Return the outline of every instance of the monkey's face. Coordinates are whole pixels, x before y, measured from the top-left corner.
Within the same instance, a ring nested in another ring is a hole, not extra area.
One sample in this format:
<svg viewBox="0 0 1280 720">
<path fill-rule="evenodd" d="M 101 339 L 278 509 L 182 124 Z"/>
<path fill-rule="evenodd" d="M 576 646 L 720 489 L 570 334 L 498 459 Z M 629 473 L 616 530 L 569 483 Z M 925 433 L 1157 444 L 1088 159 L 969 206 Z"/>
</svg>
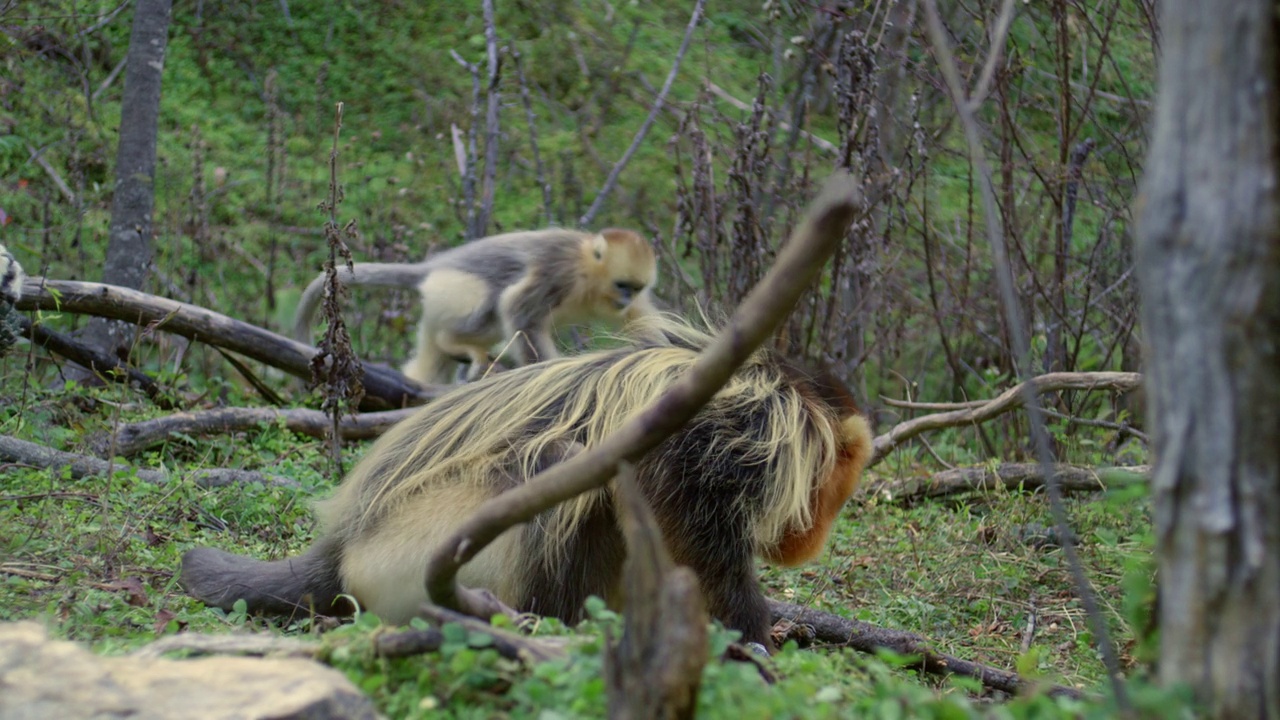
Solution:
<svg viewBox="0 0 1280 720">
<path fill-rule="evenodd" d="M 640 235 L 626 230 L 608 229 L 600 233 L 604 240 L 597 257 L 602 272 L 598 289 L 602 304 L 615 313 L 622 314 L 641 296 L 647 293 L 656 281 L 656 259 L 652 248 Z"/>
</svg>

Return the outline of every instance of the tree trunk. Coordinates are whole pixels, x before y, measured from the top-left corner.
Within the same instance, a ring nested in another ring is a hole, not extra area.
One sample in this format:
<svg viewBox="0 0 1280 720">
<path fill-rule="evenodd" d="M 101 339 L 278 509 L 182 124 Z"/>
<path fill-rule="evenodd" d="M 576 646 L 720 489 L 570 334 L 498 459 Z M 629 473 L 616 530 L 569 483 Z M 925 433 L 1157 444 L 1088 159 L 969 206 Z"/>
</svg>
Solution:
<svg viewBox="0 0 1280 720">
<path fill-rule="evenodd" d="M 157 127 L 161 94 L 161 84 L 172 0 L 137 0 L 127 57 L 116 160 L 116 178 L 109 229 L 109 240 L 101 282 L 140 290 L 149 271 L 152 255 L 151 243 Z M 106 351 L 114 351 L 133 330 L 130 324 L 94 318 L 86 329 L 86 342 Z"/>
<path fill-rule="evenodd" d="M 1152 479 L 1160 584 L 1161 678 L 1165 683 L 1189 682 L 1217 717 L 1280 718 L 1280 192 L 1277 151 L 1280 138 L 1280 29 L 1277 0 L 1240 0 L 1228 3 L 1164 0 L 1162 61 L 1154 133 L 1137 211 L 1139 226 L 1136 249 L 1147 357 L 1146 385 L 1158 459 Z"/>
</svg>

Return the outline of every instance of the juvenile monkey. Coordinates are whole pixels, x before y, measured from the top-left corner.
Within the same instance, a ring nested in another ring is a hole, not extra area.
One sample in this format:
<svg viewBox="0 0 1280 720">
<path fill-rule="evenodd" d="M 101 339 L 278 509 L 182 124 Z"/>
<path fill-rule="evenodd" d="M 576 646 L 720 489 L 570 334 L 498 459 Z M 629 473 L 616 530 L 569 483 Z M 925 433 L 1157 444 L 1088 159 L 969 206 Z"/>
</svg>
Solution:
<svg viewBox="0 0 1280 720">
<path fill-rule="evenodd" d="M 632 346 L 561 358 L 493 375 L 440 397 L 379 439 L 319 510 L 317 542 L 302 556 L 265 563 L 207 547 L 185 553 L 179 580 L 190 595 L 224 609 L 243 597 L 251 611 L 286 615 L 313 610 L 327 615 L 352 612 L 344 592 L 388 623 L 405 624 L 427 598 L 424 580 L 427 558 L 484 502 L 584 448 L 592 448 L 654 400 L 687 371 L 710 338 L 685 325 L 658 315 L 645 322 L 656 334 Z M 843 385 L 831 376 L 806 370 L 768 349 L 758 351 L 685 427 L 645 455 L 635 466 L 637 484 L 653 510 L 672 558 L 696 572 L 711 615 L 753 642 L 769 647 L 770 614 L 757 582 L 753 556 L 784 565 L 803 564 L 821 553 L 833 522 L 856 485 L 873 448 L 870 428 Z M 626 547 L 617 519 L 611 486 L 563 503 L 526 524 L 509 529 L 458 572 L 462 585 L 487 589 L 511 607 L 577 622 L 589 594 L 616 601 Z"/>
<path fill-rule="evenodd" d="M 342 267 L 338 274 L 345 284 L 418 289 L 422 303 L 415 353 L 402 369 L 405 375 L 423 384 L 452 383 L 460 364 L 468 364 L 467 380 L 477 379 L 489 365 L 491 347 L 507 343 L 519 365 L 559 357 L 552 335 L 553 327 L 599 320 L 627 322 L 654 313 L 650 292 L 657 279 L 655 252 L 637 232 L 609 228 L 596 233 L 556 228 L 493 235 L 450 249 L 413 264 L 356 263 L 353 272 Z M 309 343 L 311 320 L 324 291 L 323 275 L 307 285 L 295 316 L 294 337 Z"/>
</svg>

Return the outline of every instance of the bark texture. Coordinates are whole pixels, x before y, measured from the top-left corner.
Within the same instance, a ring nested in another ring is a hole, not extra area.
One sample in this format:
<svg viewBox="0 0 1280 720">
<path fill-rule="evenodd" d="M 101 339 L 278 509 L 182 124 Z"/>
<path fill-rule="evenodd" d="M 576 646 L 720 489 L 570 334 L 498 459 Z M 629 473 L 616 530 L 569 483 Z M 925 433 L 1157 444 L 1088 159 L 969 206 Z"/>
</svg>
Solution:
<svg viewBox="0 0 1280 720">
<path fill-rule="evenodd" d="M 1240 0 L 1229 3 L 1165 0 L 1163 7 L 1163 53 L 1153 139 L 1138 207 L 1137 270 L 1142 295 L 1147 367 L 1145 379 L 1157 459 L 1152 478 L 1160 581 L 1161 679 L 1191 684 L 1216 717 L 1280 718 L 1280 211 L 1280 188 L 1277 184 L 1277 142 L 1280 137 L 1280 51 L 1276 0 Z"/>
<path fill-rule="evenodd" d="M 173 0 L 137 0 L 126 65 L 116 162 L 116 177 L 109 228 L 109 240 L 101 282 L 140 290 L 148 274 L 153 252 L 151 244 L 157 128 L 161 96 L 162 76 Z M 123 330 L 134 331 L 130 325 L 95 318 L 88 324 L 87 337 L 91 345 L 110 351 L 122 343 Z"/>
</svg>

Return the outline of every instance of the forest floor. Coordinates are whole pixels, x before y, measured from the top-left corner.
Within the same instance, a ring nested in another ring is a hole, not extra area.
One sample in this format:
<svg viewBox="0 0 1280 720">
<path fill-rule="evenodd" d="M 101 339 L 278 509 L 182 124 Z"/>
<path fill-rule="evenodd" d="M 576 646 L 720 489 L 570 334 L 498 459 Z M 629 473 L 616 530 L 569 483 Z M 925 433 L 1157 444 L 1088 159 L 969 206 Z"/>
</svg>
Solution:
<svg viewBox="0 0 1280 720">
<path fill-rule="evenodd" d="M 265 425 L 260 430 L 228 436 L 173 438 L 163 446 L 130 459 L 135 466 L 168 469 L 177 480 L 161 485 L 141 481 L 128 469 L 107 477 L 80 479 L 13 465 L 5 467 L 0 513 L 0 619 L 37 618 L 61 636 L 87 642 L 104 652 L 121 652 L 168 634 L 186 631 L 223 633 L 246 628 L 285 634 L 308 633 L 308 621 L 288 625 L 211 609 L 183 594 L 174 577 L 181 553 L 195 545 L 208 545 L 265 559 L 299 553 L 313 537 L 309 503 L 332 487 L 324 443 Z M 999 490 L 904 504 L 864 491 L 847 505 L 823 557 L 808 567 L 784 572 L 761 565 L 767 595 L 921 635 L 943 653 L 1086 690 L 1099 690 L 1105 676 L 1088 623 L 1058 546 L 1044 493 Z M 431 656 L 380 663 L 350 661 L 345 669 L 391 712 L 411 698 L 434 697 L 433 711 L 531 711 L 542 702 L 588 691 L 592 676 L 581 668 L 541 677 L 479 655 L 447 663 Z M 1100 598 L 1112 638 L 1129 668 L 1134 664 L 1136 628 L 1150 610 L 1150 518 L 1142 487 L 1071 496 L 1068 506 L 1086 570 Z M 23 357 L 1 359 L 0 431 L 76 453 L 110 437 L 113 426 L 161 414 L 121 387 L 44 390 L 22 382 Z M 786 705 L 792 691 L 820 717 L 823 697 L 833 709 L 867 693 L 880 676 L 852 651 L 789 649 L 777 660 L 786 680 L 773 689 L 755 688 L 757 702 L 766 696 Z M 205 467 L 260 469 L 297 480 L 299 489 L 250 485 L 203 489 L 181 479 L 183 471 Z M 868 474 L 865 487 L 905 476 L 926 476 L 936 469 L 898 452 Z M 733 674 L 708 681 L 706 702 L 728 702 L 748 679 Z M 925 676 L 921 686 L 962 698 L 969 686 Z M 897 693 L 915 674 L 884 669 Z M 222 400 L 231 405 L 254 402 L 229 385 Z M 368 443 L 348 446 L 343 462 L 353 463 Z M 567 633 L 557 622 L 547 622 L 538 633 Z M 533 695 L 511 694 L 511 682 Z M 544 698 L 530 684 L 546 683 Z M 355 631 L 368 633 L 371 617 Z M 945 457 L 945 441 L 934 448 Z"/>
</svg>

